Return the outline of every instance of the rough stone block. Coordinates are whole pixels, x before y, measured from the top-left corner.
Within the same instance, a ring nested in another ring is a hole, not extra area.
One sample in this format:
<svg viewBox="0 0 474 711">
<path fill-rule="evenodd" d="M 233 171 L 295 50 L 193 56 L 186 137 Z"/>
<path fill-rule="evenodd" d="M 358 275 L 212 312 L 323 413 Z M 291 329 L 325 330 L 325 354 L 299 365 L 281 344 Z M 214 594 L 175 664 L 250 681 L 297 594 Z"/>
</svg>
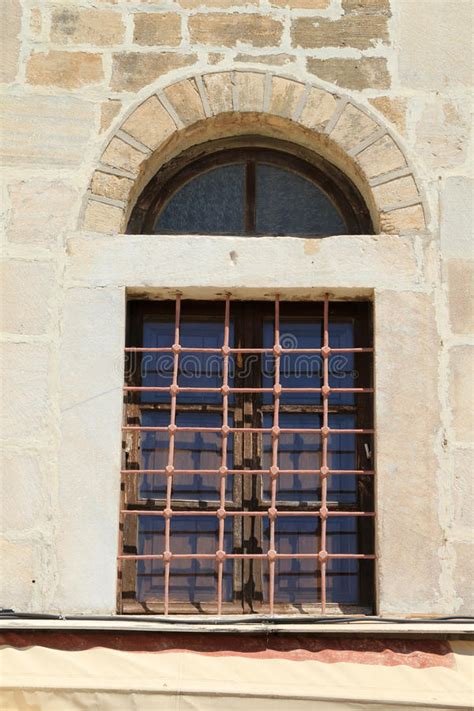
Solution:
<svg viewBox="0 0 474 711">
<path fill-rule="evenodd" d="M 256 47 L 274 46 L 279 44 L 282 36 L 283 25 L 280 21 L 264 15 L 239 13 L 227 14 L 210 14 L 199 14 L 190 16 L 188 23 L 191 41 L 197 43 L 207 45 L 234 47 L 239 43 Z"/>
<path fill-rule="evenodd" d="M 473 584 L 474 574 L 474 546 L 472 541 L 457 541 L 453 544 L 455 549 L 456 561 L 454 571 L 454 587 L 458 598 L 462 601 L 457 611 L 458 614 L 472 615 L 474 610 L 474 588 Z"/>
<path fill-rule="evenodd" d="M 52 50 L 46 53 L 33 53 L 28 60 L 26 73 L 28 83 L 35 85 L 54 86 L 70 89 L 79 88 L 85 85 L 100 83 L 104 78 L 101 55 L 84 52 L 71 52 Z"/>
<path fill-rule="evenodd" d="M 203 80 L 211 110 L 214 115 L 221 113 L 229 112 L 233 110 L 232 82 L 230 73 L 216 73 L 203 76 Z"/>
<path fill-rule="evenodd" d="M 147 156 L 144 153 L 118 138 L 114 137 L 110 142 L 101 157 L 101 162 L 107 165 L 125 170 L 137 174 L 141 165 Z"/>
<path fill-rule="evenodd" d="M 426 224 L 422 205 L 414 205 L 409 207 L 397 209 L 386 213 L 382 213 L 380 217 L 382 231 L 388 234 L 397 234 L 403 231 L 417 231 L 425 229 Z"/>
<path fill-rule="evenodd" d="M 241 6 L 251 6 L 259 4 L 259 0 L 178 0 L 178 4 L 182 7 L 187 9 L 202 8 L 234 8 L 236 5 Z"/>
<path fill-rule="evenodd" d="M 389 135 L 384 135 L 356 156 L 356 160 L 363 171 L 368 178 L 372 178 L 389 173 L 389 172 L 406 166 L 406 162 L 402 153 L 393 140 Z"/>
<path fill-rule="evenodd" d="M 55 280 L 54 270 L 51 264 L 31 261 L 10 259 L 0 263 L 0 289 L 2 305 L 0 309 L 0 331 L 13 334 L 40 335 L 46 333 L 50 320 L 50 303 L 52 287 Z"/>
<path fill-rule="evenodd" d="M 464 100 L 442 100 L 438 97 L 424 106 L 415 129 L 416 133 L 416 151 L 429 168 L 452 168 L 464 164 L 468 158 L 472 119 L 469 106 Z"/>
<path fill-rule="evenodd" d="M 111 89 L 119 91 L 129 91 L 134 92 L 155 81 L 161 76 L 173 70 L 194 64 L 198 57 L 194 54 L 184 54 L 177 52 L 143 53 L 133 52 L 125 52 L 113 54 Z"/>
<path fill-rule="evenodd" d="M 0 73 L 0 82 L 9 83 L 14 81 L 18 72 L 20 45 L 20 38 L 22 15 L 22 10 L 20 0 L 3 0 L 0 4 L 0 44 L 1 52 Z"/>
<path fill-rule="evenodd" d="M 293 55 L 283 53 L 267 54 L 258 54 L 240 53 L 235 56 L 235 63 L 242 63 L 247 65 L 256 63 L 259 64 L 263 64 L 275 66 L 284 66 L 292 63 L 296 61 L 296 57 Z"/>
<path fill-rule="evenodd" d="M 11 183 L 8 187 L 10 203 L 9 217 L 6 228 L 6 235 L 9 242 L 34 245 L 45 247 L 58 243 L 68 226 L 69 220 L 75 221 L 79 206 L 78 202 L 79 194 L 76 189 L 59 181 L 51 182 L 39 179 L 33 179 Z"/>
<path fill-rule="evenodd" d="M 123 222 L 124 212 L 121 208 L 108 204 L 103 203 L 93 200 L 89 200 L 85 211 L 84 220 L 84 229 L 99 232 L 120 232 Z"/>
<path fill-rule="evenodd" d="M 127 201 L 133 188 L 134 182 L 127 178 L 106 173 L 99 171 L 95 171 L 91 183 L 91 190 L 94 195 L 99 195 L 118 200 Z"/>
<path fill-rule="evenodd" d="M 2 607 L 29 612 L 33 610 L 33 599 L 35 595 L 35 584 L 40 568 L 40 561 L 33 542 L 11 542 L 7 540 L 0 540 L 0 598 L 2 602 Z"/>
<path fill-rule="evenodd" d="M 49 411 L 48 380 L 48 362 L 49 358 L 47 345 L 38 344 L 5 342 L 1 344 L 1 352 L 0 363 L 2 384 L 1 388 L 3 405 L 0 415 L 0 429 L 3 438 L 11 438 L 17 443 L 19 438 L 34 440 L 40 437 L 42 431 L 47 424 Z"/>
<path fill-rule="evenodd" d="M 311 129 L 322 129 L 327 123 L 332 116 L 336 107 L 337 102 L 337 98 L 332 94 L 323 90 L 312 88 L 309 93 L 298 122 Z"/>
<path fill-rule="evenodd" d="M 414 179 L 412 175 L 408 175 L 373 187 L 372 192 L 380 209 L 395 205 L 398 203 L 407 202 L 413 200 L 419 199 L 419 193 Z"/>
<path fill-rule="evenodd" d="M 101 105 L 100 131 L 102 132 L 106 131 L 111 125 L 116 116 L 120 113 L 122 107 L 122 103 L 117 100 L 108 100 Z"/>
<path fill-rule="evenodd" d="M 474 523 L 474 479 L 473 475 L 474 457 L 474 449 L 461 449 L 459 448 L 454 450 L 452 457 L 452 466 L 451 470 L 453 485 L 453 498 L 452 502 L 453 506 L 453 517 L 451 523 L 453 534 L 458 538 L 463 538 L 471 540 Z"/>
<path fill-rule="evenodd" d="M 259 112 L 263 111 L 264 92 L 265 80 L 265 75 L 260 73 L 244 72 L 235 72 L 235 83 L 237 98 L 237 111 L 244 112 L 250 111 Z"/>
<path fill-rule="evenodd" d="M 76 44 L 86 44 L 99 47 L 117 44 L 123 42 L 125 29 L 122 18 L 122 13 L 112 10 L 102 8 L 98 9 L 75 8 L 68 5 L 53 7 L 51 18 L 51 39 L 54 43 L 67 45 Z"/>
<path fill-rule="evenodd" d="M 2 162 L 7 165 L 28 166 L 35 164 L 54 166 L 75 166 L 83 164 L 85 150 L 89 142 L 94 122 L 94 110 L 92 105 L 76 98 L 59 96 L 5 96 L 2 101 L 0 139 L 2 146 Z"/>
<path fill-rule="evenodd" d="M 449 394 L 455 440 L 460 443 L 469 444 L 473 443 L 474 420 L 474 346 L 464 345 L 451 348 L 450 355 L 450 371 Z"/>
<path fill-rule="evenodd" d="M 386 59 L 374 57 L 363 57 L 359 59 L 338 58 L 330 59 L 324 59 L 308 58 L 307 63 L 308 71 L 320 79 L 349 89 L 360 90 L 368 88 L 379 89 L 386 89 L 390 87 L 391 82 Z"/>
<path fill-rule="evenodd" d="M 369 102 L 389 120 L 396 128 L 400 133 L 404 134 L 406 127 L 406 114 L 407 106 L 406 99 L 386 97 L 378 97 L 373 99 L 369 99 Z"/>
<path fill-rule="evenodd" d="M 331 0 L 270 0 L 271 6 L 288 8 L 291 9 L 298 9 L 321 10 L 327 9 L 329 7 Z"/>
<path fill-rule="evenodd" d="M 364 15 L 354 14 L 335 20 L 325 18 L 303 17 L 292 20 L 291 37 L 293 46 L 307 49 L 331 47 L 349 47 L 359 49 L 367 49 L 374 46 L 378 43 L 387 43 L 388 37 L 387 18 L 379 14 Z"/>
<path fill-rule="evenodd" d="M 4 533 L 22 533 L 41 524 L 47 514 L 47 507 L 46 484 L 41 473 L 38 461 L 38 456 L 14 452 L 5 452 L 1 455 L 0 478 L 0 530 Z"/>
<path fill-rule="evenodd" d="M 364 112 L 356 107 L 352 104 L 348 103 L 345 107 L 334 128 L 330 134 L 330 138 L 347 151 L 354 148 L 365 140 L 379 128 L 378 124 Z"/>
<path fill-rule="evenodd" d="M 342 8 L 345 13 L 357 12 L 358 13 L 376 13 L 381 12 L 390 15 L 390 0 L 342 0 Z"/>
<path fill-rule="evenodd" d="M 281 77 L 272 77 L 271 98 L 269 108 L 269 112 L 287 118 L 292 117 L 300 101 L 305 89 L 304 84 L 286 79 Z"/>
<path fill-rule="evenodd" d="M 151 149 L 154 150 L 176 130 L 176 126 L 173 120 L 159 101 L 156 96 L 152 96 L 146 101 L 135 109 L 122 126 L 123 130 Z"/>
<path fill-rule="evenodd" d="M 206 117 L 200 96 L 194 80 L 185 80 L 172 85 L 165 89 L 164 93 L 172 105 L 184 125 L 189 125 Z"/>
<path fill-rule="evenodd" d="M 400 0 L 399 5 L 399 68 L 401 84 L 410 88 L 431 91 L 449 89 L 453 91 L 458 87 L 472 86 L 474 75 L 472 69 L 473 20 L 473 5 L 471 1 L 447 0 L 440 2 L 418 2 L 414 13 L 412 0 Z"/>
<path fill-rule="evenodd" d="M 136 13 L 134 16 L 134 30 L 133 39 L 135 43 L 146 46 L 157 46 L 161 45 L 174 46 L 178 46 L 181 41 L 181 16 L 177 13 Z"/>
<path fill-rule="evenodd" d="M 445 257 L 463 258 L 467 257 L 474 258 L 474 246 L 472 236 L 472 219 L 474 200 L 474 182 L 471 178 L 454 176 L 445 178 L 441 184 L 440 207 L 440 225 L 441 247 L 442 252 Z"/>
<path fill-rule="evenodd" d="M 467 259 L 452 259 L 448 261 L 446 266 L 450 323 L 452 332 L 456 334 L 474 335 L 474 260 Z"/>
</svg>

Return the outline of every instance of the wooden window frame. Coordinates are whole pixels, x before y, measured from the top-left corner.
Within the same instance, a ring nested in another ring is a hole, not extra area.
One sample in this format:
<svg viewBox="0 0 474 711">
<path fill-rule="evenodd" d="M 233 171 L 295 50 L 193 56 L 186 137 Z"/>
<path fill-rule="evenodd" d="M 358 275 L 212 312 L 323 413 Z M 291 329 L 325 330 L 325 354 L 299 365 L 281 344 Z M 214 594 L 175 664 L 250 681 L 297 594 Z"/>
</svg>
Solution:
<svg viewBox="0 0 474 711">
<path fill-rule="evenodd" d="M 222 604 L 221 614 L 267 613 L 268 605 L 263 602 L 262 582 L 263 578 L 262 561 L 258 559 L 234 560 L 233 567 L 234 602 Z M 268 301 L 231 301 L 236 348 L 262 348 L 263 321 L 272 317 L 273 303 Z M 329 302 L 329 322 L 351 319 L 354 324 L 354 348 L 371 347 L 373 338 L 371 304 L 366 301 Z M 127 347 L 142 346 L 143 324 L 147 317 L 169 321 L 174 317 L 175 301 L 135 301 L 128 302 Z M 119 567 L 118 608 L 121 613 L 164 613 L 163 601 L 158 600 L 142 602 L 136 599 L 135 561 L 124 560 Z M 360 559 L 359 564 L 359 605 L 327 604 L 327 611 L 336 614 L 372 613 L 374 605 L 374 560 Z M 258 392 L 235 395 L 234 426 L 261 428 L 263 413 L 272 411 L 273 405 L 264 405 Z M 255 433 L 234 433 L 234 469 L 261 469 L 262 437 Z M 233 502 L 228 502 L 229 509 L 245 509 L 245 501 L 252 501 L 251 506 L 266 511 L 269 503 L 257 495 L 262 486 L 262 475 L 241 476 L 236 474 L 233 481 Z M 246 516 L 233 519 L 234 550 L 251 551 L 251 539 L 262 540 L 262 519 Z M 163 509 L 165 500 L 146 501 L 139 497 L 137 476 L 122 475 L 121 508 Z M 207 323 L 211 320 L 223 322 L 223 301 L 204 302 L 186 301 L 187 315 Z M 302 321 L 322 318 L 322 302 L 284 302 L 286 318 Z M 250 355 L 242 354 L 236 374 L 235 387 L 258 388 L 261 372 L 260 363 L 247 367 Z M 168 411 L 169 405 L 141 405 L 138 393 L 126 393 L 125 398 L 125 426 L 140 424 L 140 413 L 145 407 Z M 365 393 L 357 393 L 354 405 L 349 407 L 357 415 L 357 427 L 368 428 L 373 426 L 373 399 Z M 126 432 L 124 443 L 124 470 L 140 468 L 140 432 Z M 124 553 L 137 553 L 137 516 L 124 516 L 121 522 L 121 544 Z M 373 475 L 357 476 L 358 501 L 355 510 L 372 511 L 374 506 Z M 216 603 L 186 604 L 171 602 L 168 612 L 172 614 L 216 614 Z M 357 438 L 356 468 L 366 470 L 368 465 L 367 453 L 374 457 L 374 436 L 369 434 Z M 365 550 L 374 549 L 374 532 L 373 519 L 358 518 L 358 544 Z M 315 603 L 302 605 L 276 604 L 273 611 L 278 614 L 321 614 L 321 604 Z M 355 353 L 355 368 L 369 387 L 373 387 L 373 375 L 367 354 Z M 135 366 L 128 371 L 126 383 L 131 386 L 140 386 L 141 354 L 137 352 Z M 198 507 L 177 501 L 172 504 L 174 509 L 207 507 L 209 511 L 215 511 L 219 505 L 214 501 L 201 501 Z M 209 405 L 177 405 L 180 410 L 209 411 Z M 323 405 L 297 406 L 299 411 L 321 412 Z M 348 411 L 348 406 L 334 405 L 330 412 Z M 280 405 L 280 412 L 295 411 L 295 406 Z M 296 508 L 301 509 L 301 505 L 285 503 L 285 509 Z M 314 502 L 309 508 L 316 511 L 321 502 Z M 348 504 L 339 504 L 336 508 L 348 510 Z M 243 370 L 248 374 L 243 378 L 239 375 Z"/>
</svg>

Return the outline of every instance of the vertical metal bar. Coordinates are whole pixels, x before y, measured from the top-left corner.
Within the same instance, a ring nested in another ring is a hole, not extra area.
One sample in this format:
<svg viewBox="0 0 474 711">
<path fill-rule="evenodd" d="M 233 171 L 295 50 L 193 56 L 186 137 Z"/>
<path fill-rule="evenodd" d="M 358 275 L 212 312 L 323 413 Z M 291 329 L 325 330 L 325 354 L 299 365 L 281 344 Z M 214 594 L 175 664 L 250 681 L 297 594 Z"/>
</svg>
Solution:
<svg viewBox="0 0 474 711">
<path fill-rule="evenodd" d="M 173 375 L 172 384 L 170 388 L 171 398 L 169 433 L 169 440 L 168 459 L 166 469 L 167 476 L 166 495 L 166 507 L 164 512 L 165 520 L 165 547 L 163 561 L 164 559 L 164 612 L 166 616 L 169 611 L 169 585 L 171 553 L 170 536 L 170 532 L 172 512 L 172 501 L 171 503 L 174 465 L 176 423 L 176 410 L 178 387 L 179 355 L 181 348 L 179 341 L 180 333 L 181 293 L 176 293 L 175 318 L 175 323 L 174 342 L 172 347 L 173 357 Z"/>
<path fill-rule="evenodd" d="M 328 448 L 329 420 L 328 416 L 329 406 L 329 357 L 330 353 L 329 336 L 329 299 L 328 294 L 325 294 L 323 312 L 323 345 L 322 349 L 323 361 L 323 383 L 322 387 L 323 411 L 321 434 L 322 439 L 321 474 L 321 506 L 320 511 L 321 533 L 321 547 L 320 554 L 321 576 L 321 606 L 323 615 L 326 611 L 327 584 L 326 579 L 327 549 L 327 496 L 328 454 Z"/>
<path fill-rule="evenodd" d="M 280 359 L 281 355 L 280 336 L 280 308 L 279 295 L 276 295 L 275 300 L 274 331 L 274 344 L 273 348 L 275 372 L 273 392 L 274 396 L 274 405 L 272 435 L 272 454 L 270 474 L 271 478 L 271 505 L 268 512 L 269 518 L 270 537 L 268 559 L 269 557 L 269 600 L 270 614 L 274 613 L 275 576 L 276 554 L 275 533 L 275 523 L 277 515 L 277 505 L 278 454 L 280 430 L 279 423 L 279 414 L 281 390 L 280 377 Z"/>
<path fill-rule="evenodd" d="M 222 614 L 223 573 L 223 569 L 225 557 L 224 545 L 225 525 L 225 507 L 227 468 L 228 443 L 229 429 L 228 417 L 229 407 L 229 386 L 228 382 L 229 370 L 229 359 L 230 349 L 229 345 L 230 333 L 230 295 L 227 293 L 225 304 L 224 335 L 224 339 L 222 348 L 223 366 L 222 393 L 222 442 L 220 476 L 220 505 L 217 513 L 218 519 L 218 549 L 216 554 L 218 569 L 217 594 L 217 602 L 218 614 Z"/>
</svg>

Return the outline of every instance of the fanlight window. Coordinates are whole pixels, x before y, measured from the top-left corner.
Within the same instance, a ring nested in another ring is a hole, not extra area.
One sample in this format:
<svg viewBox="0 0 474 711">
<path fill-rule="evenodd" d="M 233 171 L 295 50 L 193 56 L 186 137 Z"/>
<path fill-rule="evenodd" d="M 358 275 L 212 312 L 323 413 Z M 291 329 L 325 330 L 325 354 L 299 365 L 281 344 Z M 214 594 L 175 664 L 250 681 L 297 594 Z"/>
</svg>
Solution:
<svg viewBox="0 0 474 711">
<path fill-rule="evenodd" d="M 150 234 L 197 234 L 254 236 L 275 235 L 318 237 L 344 234 L 372 232 L 368 212 L 358 191 L 336 168 L 318 158 L 317 165 L 286 152 L 261 147 L 251 148 L 219 149 L 197 159 L 180 162 L 174 170 L 168 167 L 158 173 L 145 190 L 138 202 L 130 223 L 129 232 L 144 232 Z"/>
</svg>

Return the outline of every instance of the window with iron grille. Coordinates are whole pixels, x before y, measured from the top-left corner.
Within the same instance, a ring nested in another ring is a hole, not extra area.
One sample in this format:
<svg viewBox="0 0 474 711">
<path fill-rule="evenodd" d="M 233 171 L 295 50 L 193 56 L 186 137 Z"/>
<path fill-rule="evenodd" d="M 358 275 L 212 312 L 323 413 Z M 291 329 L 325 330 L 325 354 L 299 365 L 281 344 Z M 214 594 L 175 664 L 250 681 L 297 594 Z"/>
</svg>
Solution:
<svg viewBox="0 0 474 711">
<path fill-rule="evenodd" d="M 174 301 L 129 301 L 128 308 L 123 470 L 119 564 L 119 610 L 128 613 L 331 613 L 372 612 L 374 596 L 373 402 L 371 303 L 360 301 L 284 301 L 277 296 L 267 301 L 237 301 L 230 294 L 213 302 L 190 301 L 177 294 Z"/>
</svg>

